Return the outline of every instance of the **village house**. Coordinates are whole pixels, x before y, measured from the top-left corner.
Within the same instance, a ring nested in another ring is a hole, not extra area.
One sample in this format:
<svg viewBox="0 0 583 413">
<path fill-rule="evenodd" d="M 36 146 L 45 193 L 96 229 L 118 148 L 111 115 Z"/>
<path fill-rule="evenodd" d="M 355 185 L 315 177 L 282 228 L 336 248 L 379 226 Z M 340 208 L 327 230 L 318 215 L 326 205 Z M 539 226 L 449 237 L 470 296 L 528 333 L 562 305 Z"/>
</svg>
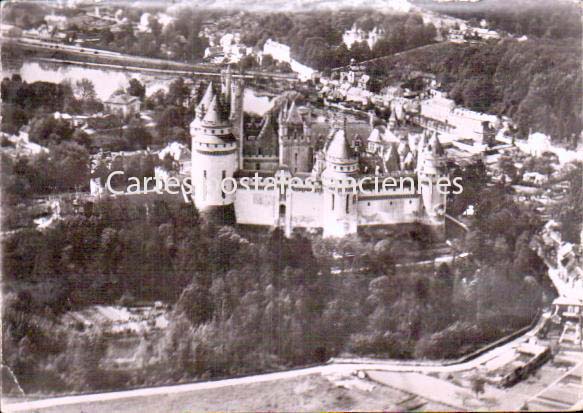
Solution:
<svg viewBox="0 0 583 413">
<path fill-rule="evenodd" d="M 106 112 L 119 115 L 124 117 L 138 113 L 139 113 L 141 107 L 141 103 L 139 98 L 124 93 L 122 94 L 115 94 L 111 96 L 108 100 L 104 102 L 104 105 Z"/>
</svg>

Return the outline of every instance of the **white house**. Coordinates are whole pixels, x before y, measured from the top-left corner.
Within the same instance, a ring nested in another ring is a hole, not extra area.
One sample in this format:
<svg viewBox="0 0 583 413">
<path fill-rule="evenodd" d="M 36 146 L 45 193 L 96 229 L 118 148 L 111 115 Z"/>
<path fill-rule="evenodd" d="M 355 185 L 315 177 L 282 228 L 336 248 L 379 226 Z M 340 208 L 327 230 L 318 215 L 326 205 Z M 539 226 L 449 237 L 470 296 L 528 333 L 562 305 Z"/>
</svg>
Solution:
<svg viewBox="0 0 583 413">
<path fill-rule="evenodd" d="M 528 154 L 532 156 L 539 157 L 544 153 L 552 150 L 551 140 L 549 136 L 539 132 L 535 132 L 537 133 L 530 134 L 526 142 L 522 141 L 517 142 L 518 148 L 523 152 Z"/>
<path fill-rule="evenodd" d="M 124 93 L 125 94 L 112 95 L 108 100 L 104 102 L 105 109 L 107 112 L 117 114 L 125 117 L 126 116 L 138 113 L 141 107 L 141 102 L 137 97 L 128 95 Z"/>
</svg>

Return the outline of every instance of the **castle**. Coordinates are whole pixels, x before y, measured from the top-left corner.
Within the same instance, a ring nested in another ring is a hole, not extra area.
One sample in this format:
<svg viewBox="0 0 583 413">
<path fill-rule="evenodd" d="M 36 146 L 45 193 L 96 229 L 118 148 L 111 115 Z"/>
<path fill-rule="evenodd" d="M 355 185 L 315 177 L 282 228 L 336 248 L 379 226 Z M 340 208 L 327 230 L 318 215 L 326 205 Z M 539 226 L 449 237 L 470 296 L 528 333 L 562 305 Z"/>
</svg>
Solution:
<svg viewBox="0 0 583 413">
<path fill-rule="evenodd" d="M 444 225 L 446 197 L 437 187 L 439 178 L 447 177 L 445 154 L 437 136 L 422 135 L 419 139 L 399 138 L 393 133 L 394 117 L 388 126 L 374 127 L 365 146 L 358 137 L 348 137 L 345 120 L 334 124 L 324 143 L 314 135 L 311 110 L 297 106 L 296 101 L 285 102 L 265 115 L 256 134 L 244 130 L 243 97 L 243 83 L 227 70 L 223 75 L 220 90 L 210 83 L 196 109 L 195 118 L 190 126 L 192 149 L 191 175 L 195 205 L 202 213 L 213 214 L 240 224 L 281 227 L 288 236 L 296 228 L 321 229 L 324 237 L 340 237 L 356 233 L 359 227 L 403 223 L 420 223 L 440 228 Z M 397 186 L 378 185 L 388 178 L 403 181 Z M 253 176 L 256 184 L 249 184 Z"/>
</svg>

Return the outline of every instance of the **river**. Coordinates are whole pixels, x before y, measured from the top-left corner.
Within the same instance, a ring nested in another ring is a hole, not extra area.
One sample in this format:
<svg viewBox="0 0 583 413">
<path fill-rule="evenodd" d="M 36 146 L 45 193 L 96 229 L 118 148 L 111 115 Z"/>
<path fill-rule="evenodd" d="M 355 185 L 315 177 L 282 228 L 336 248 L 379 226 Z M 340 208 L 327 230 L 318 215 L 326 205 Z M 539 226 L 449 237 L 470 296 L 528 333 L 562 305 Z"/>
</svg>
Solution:
<svg viewBox="0 0 583 413">
<path fill-rule="evenodd" d="M 126 71 L 111 69 L 90 68 L 81 65 L 69 64 L 62 64 L 43 61 L 26 60 L 17 68 L 11 64 L 12 70 L 7 69 L 5 65 L 2 70 L 2 78 L 18 73 L 26 83 L 30 83 L 38 81 L 44 81 L 56 83 L 67 81 L 73 83 L 85 78 L 93 82 L 98 99 L 103 101 L 107 99 L 119 88 L 125 88 L 129 85 L 129 81 L 134 78 L 146 85 L 146 92 L 148 96 L 162 89 L 167 91 L 169 83 L 178 76 L 161 74 L 144 73 L 137 71 Z M 262 115 L 271 107 L 271 99 L 266 96 L 261 96 L 255 89 L 247 87 L 245 91 L 244 100 L 244 108 L 246 112 Z"/>
</svg>

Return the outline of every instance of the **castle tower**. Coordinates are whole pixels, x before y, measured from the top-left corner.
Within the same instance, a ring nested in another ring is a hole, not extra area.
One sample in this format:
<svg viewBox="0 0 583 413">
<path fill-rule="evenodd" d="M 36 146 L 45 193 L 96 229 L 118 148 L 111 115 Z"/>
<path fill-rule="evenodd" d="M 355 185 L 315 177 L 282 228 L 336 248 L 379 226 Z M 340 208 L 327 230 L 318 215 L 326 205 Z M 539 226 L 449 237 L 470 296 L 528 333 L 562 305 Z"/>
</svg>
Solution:
<svg viewBox="0 0 583 413">
<path fill-rule="evenodd" d="M 237 141 L 232 132 L 232 128 L 226 113 L 217 96 L 213 96 L 208 108 L 204 109 L 204 116 L 199 121 L 199 127 L 193 128 L 192 143 L 192 184 L 194 188 L 194 201 L 197 208 L 204 213 L 208 213 L 222 221 L 232 221 L 234 217 L 234 194 L 227 193 L 232 189 L 232 184 L 226 182 L 222 185 L 224 180 L 233 177 L 238 165 L 238 148 Z M 197 117 L 202 115 L 197 113 Z"/>
<path fill-rule="evenodd" d="M 323 237 L 341 237 L 357 232 L 358 216 L 358 197 L 354 183 L 358 177 L 359 168 L 358 159 L 347 139 L 346 128 L 344 127 L 336 130 L 325 148 L 325 169 L 321 176 L 324 193 L 323 198 L 324 205 L 323 214 Z"/>
<path fill-rule="evenodd" d="M 226 70 L 221 71 L 221 91 L 224 96 L 226 101 L 230 101 L 231 88 L 232 82 L 232 72 L 231 65 L 228 65 Z"/>
<path fill-rule="evenodd" d="M 446 203 L 446 194 L 444 193 L 447 188 L 442 187 L 440 192 L 438 185 L 439 179 L 447 177 L 447 171 L 445 159 L 445 153 L 438 138 L 436 133 L 434 133 L 422 150 L 420 158 L 421 164 L 418 164 L 418 179 L 421 191 L 423 210 L 427 224 L 432 225 L 439 225 L 444 224 Z"/>
<path fill-rule="evenodd" d="M 195 116 L 194 120 L 190 123 L 190 133 L 191 137 L 195 136 L 199 131 L 201 126 L 201 122 L 205 114 L 211 103 L 214 96 L 213 82 L 210 82 L 205 91 L 202 98 L 197 105 L 195 109 Z"/>
<path fill-rule="evenodd" d="M 294 101 L 288 110 L 287 103 L 280 112 L 279 119 L 279 160 L 281 166 L 287 166 L 292 174 L 298 172 L 311 172 L 313 164 L 313 151 L 311 139 L 312 132 L 310 122 L 303 119 Z"/>
<path fill-rule="evenodd" d="M 230 118 L 233 128 L 233 134 L 239 142 L 239 168 L 243 170 L 243 151 L 244 129 L 244 94 L 245 88 L 243 79 L 236 79 L 231 82 L 230 103 Z"/>
<path fill-rule="evenodd" d="M 369 110 L 368 113 L 369 129 L 370 127 L 371 133 L 373 129 L 374 131 L 376 119 L 376 115 L 374 111 L 375 110 Z"/>
<path fill-rule="evenodd" d="M 397 121 L 395 110 L 394 108 L 391 112 L 388 123 L 388 126 L 390 130 L 394 130 L 397 126 L 398 122 Z"/>
<path fill-rule="evenodd" d="M 239 155 L 238 165 L 240 169 L 243 169 L 243 147 L 244 123 L 244 118 L 243 114 L 244 108 L 243 104 L 244 96 L 244 80 L 240 78 L 235 79 L 233 75 L 231 66 L 229 64 L 226 69 L 221 72 L 221 89 L 222 99 L 229 108 L 229 117 L 232 127 L 232 132 L 236 139 L 240 141 L 239 148 Z"/>
</svg>

